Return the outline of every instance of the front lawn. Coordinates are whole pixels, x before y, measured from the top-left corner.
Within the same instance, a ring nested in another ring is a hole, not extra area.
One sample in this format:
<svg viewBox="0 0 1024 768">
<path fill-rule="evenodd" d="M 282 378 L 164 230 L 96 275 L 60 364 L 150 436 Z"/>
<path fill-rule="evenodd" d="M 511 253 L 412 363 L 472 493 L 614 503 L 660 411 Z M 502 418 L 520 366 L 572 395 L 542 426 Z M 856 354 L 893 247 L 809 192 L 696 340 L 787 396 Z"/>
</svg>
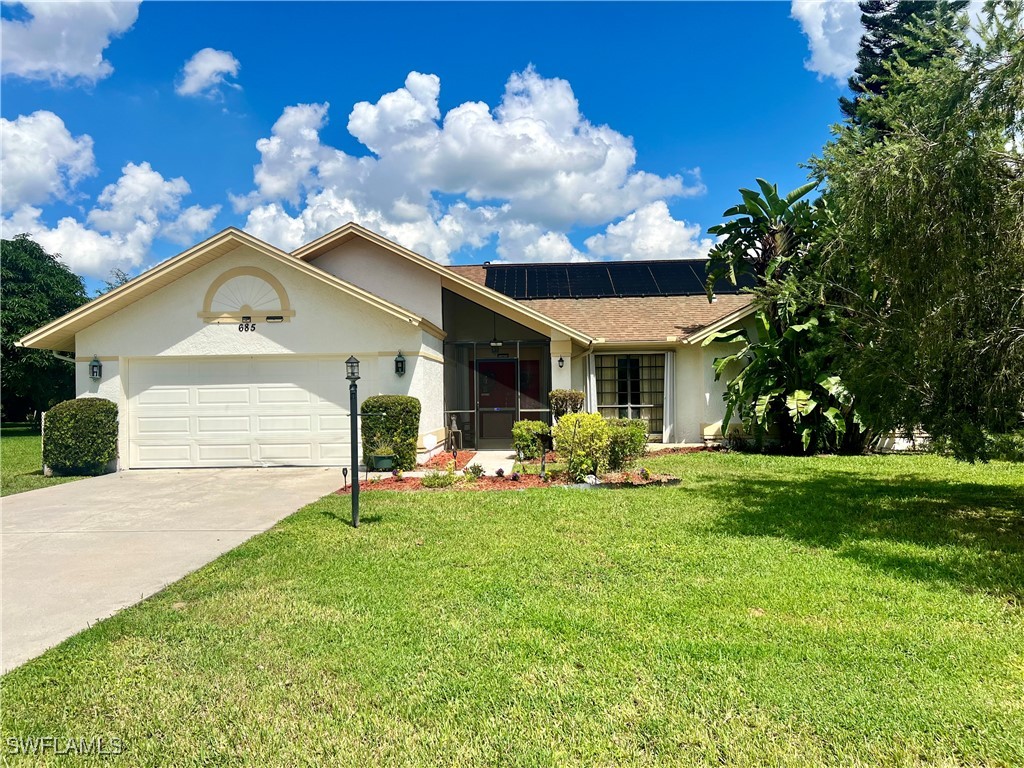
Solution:
<svg viewBox="0 0 1024 768">
<path fill-rule="evenodd" d="M 38 428 L 29 424 L 5 424 L 0 427 L 0 496 L 12 494 L 76 480 L 82 478 L 72 476 L 56 477 L 45 477 L 42 473 L 42 458 L 41 437 Z"/>
<path fill-rule="evenodd" d="M 361 529 L 347 527 L 349 497 L 328 496 L 144 603 L 94 627 L 3 678 L 2 741 L 36 735 L 120 738 L 123 765 L 851 765 L 1021 765 L 1024 758 L 1024 472 L 1018 464 L 962 465 L 938 457 L 784 458 L 697 454 L 650 458 L 644 465 L 683 477 L 678 487 L 621 490 L 544 489 L 487 493 L 364 493 Z"/>
</svg>

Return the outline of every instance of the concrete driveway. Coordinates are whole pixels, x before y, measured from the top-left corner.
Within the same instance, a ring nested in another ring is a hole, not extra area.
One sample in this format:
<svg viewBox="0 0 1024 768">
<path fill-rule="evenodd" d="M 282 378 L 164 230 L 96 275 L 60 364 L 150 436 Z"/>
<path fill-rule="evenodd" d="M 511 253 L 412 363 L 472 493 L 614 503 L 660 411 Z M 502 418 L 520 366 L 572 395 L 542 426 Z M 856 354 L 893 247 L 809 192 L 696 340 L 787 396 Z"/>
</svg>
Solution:
<svg viewBox="0 0 1024 768">
<path fill-rule="evenodd" d="M 341 486 L 340 470 L 328 468 L 148 470 L 122 472 L 4 497 L 0 502 L 2 509 L 2 559 L 0 647 L 0 667 L 5 673 L 93 623 L 151 595 L 267 528 L 296 510 Z"/>
</svg>

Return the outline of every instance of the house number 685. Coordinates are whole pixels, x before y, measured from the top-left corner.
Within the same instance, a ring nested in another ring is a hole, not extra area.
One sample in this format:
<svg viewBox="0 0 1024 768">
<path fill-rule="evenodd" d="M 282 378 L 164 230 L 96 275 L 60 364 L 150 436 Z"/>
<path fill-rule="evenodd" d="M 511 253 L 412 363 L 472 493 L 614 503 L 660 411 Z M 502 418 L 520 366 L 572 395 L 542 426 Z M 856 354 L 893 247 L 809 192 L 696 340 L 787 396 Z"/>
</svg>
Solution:
<svg viewBox="0 0 1024 768">
<path fill-rule="evenodd" d="M 256 324 L 247 322 L 245 323 L 240 323 L 238 326 L 238 332 L 252 332 L 256 330 Z"/>
</svg>

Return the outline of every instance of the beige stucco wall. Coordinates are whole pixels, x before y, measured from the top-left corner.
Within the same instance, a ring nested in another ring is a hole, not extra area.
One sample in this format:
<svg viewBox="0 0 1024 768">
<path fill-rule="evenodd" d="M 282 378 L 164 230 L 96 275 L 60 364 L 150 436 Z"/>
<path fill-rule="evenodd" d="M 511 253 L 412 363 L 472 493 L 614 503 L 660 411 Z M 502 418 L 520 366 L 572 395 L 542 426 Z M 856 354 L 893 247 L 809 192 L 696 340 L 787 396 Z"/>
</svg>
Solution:
<svg viewBox="0 0 1024 768">
<path fill-rule="evenodd" d="M 407 322 L 242 245 L 230 253 L 203 266 L 77 334 L 76 339 L 76 383 L 78 396 L 100 396 L 118 403 L 122 417 L 120 455 L 127 456 L 127 396 L 132 358 L 156 357 L 337 356 L 345 358 L 354 353 L 361 361 L 360 401 L 373 394 L 407 394 L 417 397 L 422 403 L 421 434 L 435 433 L 443 427 L 443 402 L 440 363 L 428 358 L 440 358 L 440 341 Z M 210 284 L 225 271 L 239 266 L 253 266 L 273 274 L 284 286 L 296 315 L 290 321 L 276 324 L 258 323 L 256 332 L 239 332 L 237 324 L 210 324 L 197 317 Z M 88 362 L 96 354 L 103 364 L 103 378 L 97 383 L 88 377 Z M 400 349 L 407 358 L 407 374 L 401 378 L 394 374 L 394 357 Z"/>
<path fill-rule="evenodd" d="M 400 306 L 426 319 L 438 327 L 442 326 L 441 281 L 440 277 L 394 253 L 360 238 L 356 238 L 338 246 L 313 260 L 311 264 L 362 288 L 375 295 Z"/>
</svg>

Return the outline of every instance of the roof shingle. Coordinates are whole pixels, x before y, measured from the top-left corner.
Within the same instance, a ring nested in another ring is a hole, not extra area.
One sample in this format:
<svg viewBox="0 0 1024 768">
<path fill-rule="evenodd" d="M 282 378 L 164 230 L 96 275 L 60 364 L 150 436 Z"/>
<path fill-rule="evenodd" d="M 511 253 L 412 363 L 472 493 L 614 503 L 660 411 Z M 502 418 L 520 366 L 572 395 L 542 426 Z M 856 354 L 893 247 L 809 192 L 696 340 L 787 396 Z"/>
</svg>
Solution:
<svg viewBox="0 0 1024 768">
<path fill-rule="evenodd" d="M 727 316 L 748 306 L 753 298 L 748 294 L 719 294 L 714 303 L 709 303 L 707 297 L 702 295 L 645 297 L 618 297 L 571 299 L 547 299 L 519 300 L 523 304 L 553 319 L 590 336 L 610 342 L 663 342 L 672 337 L 683 340 Z M 459 265 L 448 268 L 479 285 L 485 285 L 485 269 L 483 265 Z"/>
</svg>

